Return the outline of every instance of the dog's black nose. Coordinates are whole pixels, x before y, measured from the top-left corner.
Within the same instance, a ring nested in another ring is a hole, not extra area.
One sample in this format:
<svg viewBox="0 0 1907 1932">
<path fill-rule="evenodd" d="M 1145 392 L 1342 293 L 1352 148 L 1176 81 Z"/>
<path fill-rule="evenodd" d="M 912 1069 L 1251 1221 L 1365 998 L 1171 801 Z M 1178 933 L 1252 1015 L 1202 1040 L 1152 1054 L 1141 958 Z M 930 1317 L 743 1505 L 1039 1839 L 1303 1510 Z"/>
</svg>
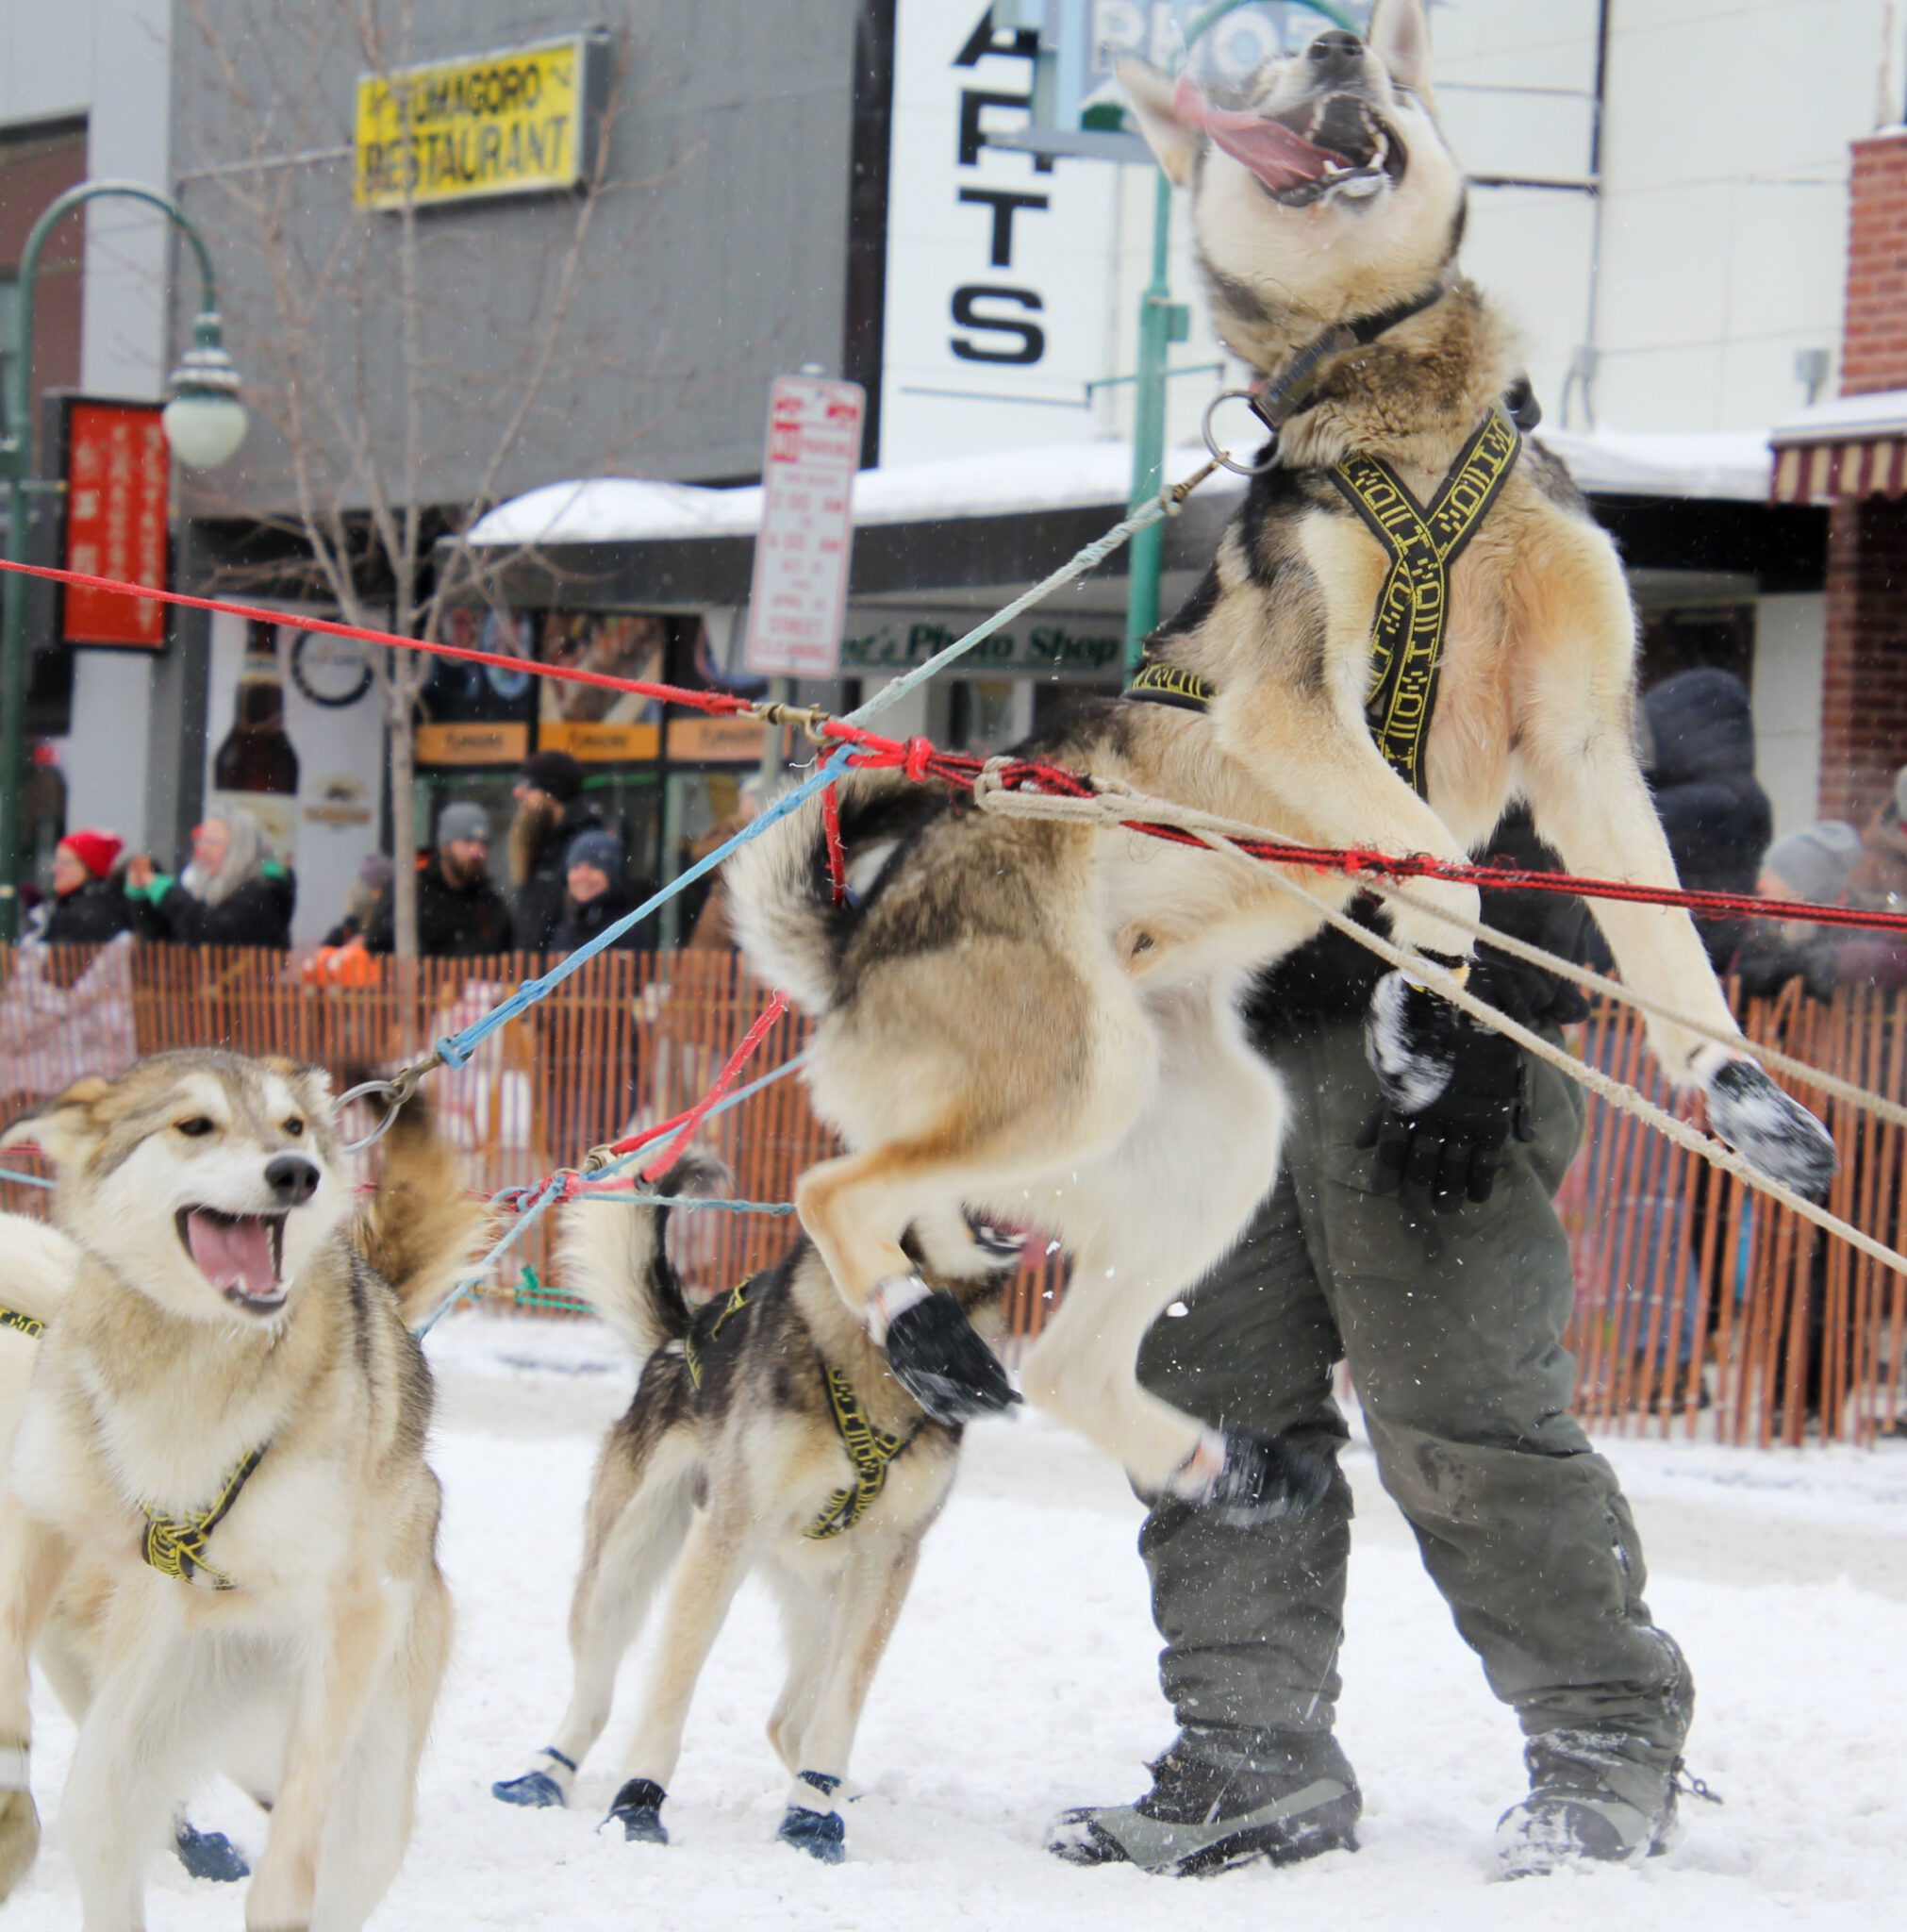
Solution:
<svg viewBox="0 0 1907 1932">
<path fill-rule="evenodd" d="M 1322 33 L 1310 44 L 1307 57 L 1322 77 L 1333 79 L 1347 75 L 1361 67 L 1365 51 L 1364 43 L 1352 33 L 1338 28 Z"/>
<path fill-rule="evenodd" d="M 267 1164 L 264 1178 L 277 1196 L 289 1205 L 295 1206 L 309 1200 L 317 1190 L 321 1178 L 318 1167 L 309 1158 L 289 1154 L 276 1157 Z"/>
</svg>

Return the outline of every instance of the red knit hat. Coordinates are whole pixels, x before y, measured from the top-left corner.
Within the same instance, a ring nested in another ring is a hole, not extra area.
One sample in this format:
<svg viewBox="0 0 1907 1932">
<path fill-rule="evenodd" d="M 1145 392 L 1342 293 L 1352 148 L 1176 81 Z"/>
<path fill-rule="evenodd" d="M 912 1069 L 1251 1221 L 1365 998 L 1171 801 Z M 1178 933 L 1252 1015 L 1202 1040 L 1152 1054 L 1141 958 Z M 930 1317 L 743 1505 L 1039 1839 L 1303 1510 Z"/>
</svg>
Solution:
<svg viewBox="0 0 1907 1932">
<path fill-rule="evenodd" d="M 108 877 L 124 847 L 124 841 L 111 832 L 90 828 L 80 828 L 70 832 L 58 841 L 60 846 L 70 851 L 94 878 Z"/>
</svg>

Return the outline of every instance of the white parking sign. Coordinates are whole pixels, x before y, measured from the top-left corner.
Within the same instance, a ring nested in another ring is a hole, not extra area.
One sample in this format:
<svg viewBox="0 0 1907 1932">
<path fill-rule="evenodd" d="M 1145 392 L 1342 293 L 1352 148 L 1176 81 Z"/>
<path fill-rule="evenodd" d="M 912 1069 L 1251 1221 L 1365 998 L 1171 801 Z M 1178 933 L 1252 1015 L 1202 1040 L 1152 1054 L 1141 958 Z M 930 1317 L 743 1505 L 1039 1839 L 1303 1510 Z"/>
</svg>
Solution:
<svg viewBox="0 0 1907 1932">
<path fill-rule="evenodd" d="M 864 392 L 858 383 L 784 375 L 772 385 L 764 468 L 764 508 L 755 560 L 745 651 L 746 667 L 757 673 L 812 678 L 833 677 L 838 668 L 852 548 L 852 491 L 860 455 Z"/>
</svg>

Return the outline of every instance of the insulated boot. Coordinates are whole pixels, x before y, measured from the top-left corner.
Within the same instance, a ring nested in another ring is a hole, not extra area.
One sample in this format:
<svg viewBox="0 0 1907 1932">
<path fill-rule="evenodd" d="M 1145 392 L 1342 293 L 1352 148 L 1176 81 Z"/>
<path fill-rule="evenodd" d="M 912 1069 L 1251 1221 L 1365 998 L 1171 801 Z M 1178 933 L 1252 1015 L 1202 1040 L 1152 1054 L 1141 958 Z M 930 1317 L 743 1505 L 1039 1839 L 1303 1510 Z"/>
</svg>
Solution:
<svg viewBox="0 0 1907 1932">
<path fill-rule="evenodd" d="M 1628 1733 L 1571 1729 L 1540 1734 L 1526 1741 L 1525 1758 L 1532 1783 L 1529 1796 L 1504 1813 L 1498 1826 L 1497 1848 L 1501 1874 L 1511 1878 L 1546 1874 L 1567 1865 L 1587 1862 L 1629 1862 L 1670 1850 L 1677 1839 L 1677 1798 L 1683 1763 Z M 1717 1802 L 1699 1779 L 1684 1787 L 1696 1795 Z"/>
<path fill-rule="evenodd" d="M 1356 1850 L 1354 1829 L 1362 1809 L 1354 1774 L 1331 1734 L 1267 1733 L 1244 1748 L 1184 1735 L 1152 1766 L 1152 1788 L 1134 1805 L 1077 1807 L 1061 1813 L 1049 1828 L 1048 1848 L 1054 1856 L 1082 1866 L 1127 1861 L 1153 1874 L 1184 1876 L 1214 1872 L 1261 1857 L 1281 1865 L 1336 1849 Z"/>
</svg>

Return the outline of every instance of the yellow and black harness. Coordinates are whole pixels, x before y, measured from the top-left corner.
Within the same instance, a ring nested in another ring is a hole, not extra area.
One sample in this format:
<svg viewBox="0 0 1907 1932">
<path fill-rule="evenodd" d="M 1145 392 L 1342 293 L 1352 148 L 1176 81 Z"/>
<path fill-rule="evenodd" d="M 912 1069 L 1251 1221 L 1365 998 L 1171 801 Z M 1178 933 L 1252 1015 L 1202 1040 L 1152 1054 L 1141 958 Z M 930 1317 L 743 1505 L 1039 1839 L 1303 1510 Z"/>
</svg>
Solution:
<svg viewBox="0 0 1907 1932">
<path fill-rule="evenodd" d="M 1371 635 L 1365 714 L 1373 738 L 1388 763 L 1422 795 L 1426 789 L 1424 751 L 1434 706 L 1447 628 L 1450 569 L 1484 520 L 1517 461 L 1523 441 L 1510 416 L 1496 409 L 1466 443 L 1428 508 L 1418 503 L 1386 460 L 1364 452 L 1351 452 L 1327 474 L 1385 549 L 1391 564 L 1379 594 Z M 1207 678 L 1147 655 L 1125 696 L 1193 708 L 1208 709 L 1217 693 Z"/>
<path fill-rule="evenodd" d="M 706 1340 L 711 1344 L 724 1324 L 747 1306 L 747 1292 L 755 1277 L 751 1274 L 742 1278 L 734 1289 L 709 1328 Z M 704 1374 L 702 1360 L 691 1330 L 683 1337 L 684 1357 L 692 1387 L 699 1391 L 702 1386 Z"/>
<path fill-rule="evenodd" d="M 155 1505 L 141 1501 L 139 1506 L 148 1522 L 140 1545 L 142 1559 L 158 1574 L 193 1585 L 202 1576 L 207 1589 L 223 1592 L 239 1587 L 234 1579 L 209 1562 L 204 1553 L 211 1534 L 234 1506 L 242 1488 L 260 1465 L 270 1442 L 249 1451 L 226 1475 L 216 1500 L 205 1508 L 183 1516 L 167 1516 Z M 45 1331 L 42 1319 L 0 1306 L 0 1329 L 10 1329 L 36 1340 Z"/>
<path fill-rule="evenodd" d="M 183 1516 L 166 1516 L 153 1504 L 141 1502 L 140 1507 L 148 1520 L 141 1549 L 144 1562 L 160 1574 L 192 1585 L 205 1578 L 205 1587 L 220 1592 L 238 1588 L 236 1581 L 207 1559 L 206 1547 L 213 1531 L 229 1512 L 246 1482 L 258 1468 L 270 1443 L 249 1451 L 228 1474 L 215 1501 L 205 1508 Z"/>
<path fill-rule="evenodd" d="M 884 1489 L 888 1469 L 916 1439 L 926 1419 L 922 1415 L 905 1436 L 896 1436 L 873 1427 L 848 1378 L 832 1364 L 823 1364 L 823 1376 L 835 1423 L 854 1474 L 852 1483 L 834 1491 L 815 1520 L 804 1533 L 806 1540 L 825 1541 L 854 1527 Z"/>
<path fill-rule="evenodd" d="M 896 1436 L 873 1427 L 849 1379 L 835 1366 L 823 1363 L 822 1375 L 834 1422 L 854 1474 L 852 1482 L 835 1491 L 804 1534 L 806 1540 L 825 1541 L 854 1527 L 884 1489 L 888 1468 L 914 1441 L 926 1418 L 920 1419 L 905 1436 Z M 708 1328 L 704 1343 L 712 1343 L 725 1323 L 748 1306 L 747 1291 L 755 1279 L 751 1274 L 737 1285 Z M 701 1391 L 705 1366 L 691 1332 L 683 1341 L 685 1362 L 693 1389 Z"/>
</svg>

